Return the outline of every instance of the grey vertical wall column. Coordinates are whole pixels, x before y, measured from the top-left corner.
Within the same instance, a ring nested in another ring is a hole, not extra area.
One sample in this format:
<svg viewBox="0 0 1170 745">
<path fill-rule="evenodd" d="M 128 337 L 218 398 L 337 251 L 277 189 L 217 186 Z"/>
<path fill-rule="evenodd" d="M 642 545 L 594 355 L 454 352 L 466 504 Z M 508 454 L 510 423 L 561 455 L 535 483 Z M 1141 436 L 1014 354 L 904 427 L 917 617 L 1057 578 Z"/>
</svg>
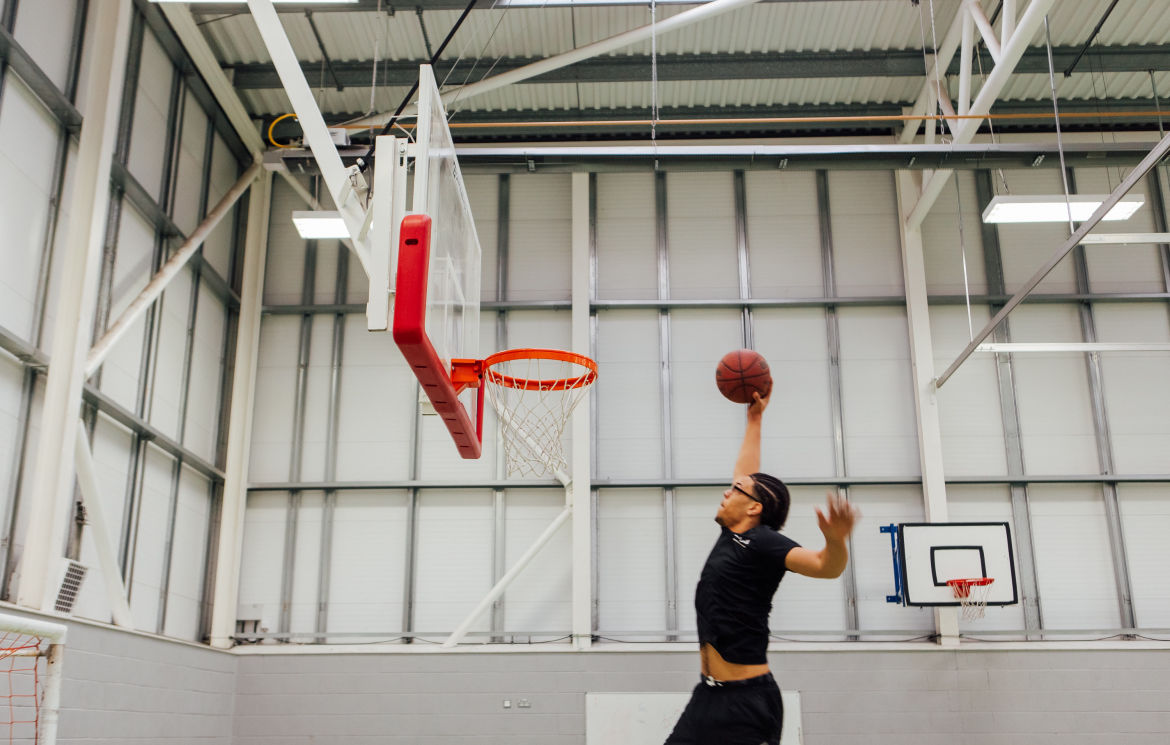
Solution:
<svg viewBox="0 0 1170 745">
<path fill-rule="evenodd" d="M 598 319 L 596 309 L 592 307 L 598 296 L 597 205 L 597 173 L 589 173 L 589 260 L 590 264 L 589 295 L 591 306 L 589 322 L 589 355 L 592 359 L 597 360 L 597 341 Z M 591 629 L 595 633 L 600 629 L 599 618 L 600 563 L 598 559 L 600 546 L 600 491 L 594 487 L 591 491 L 590 506 L 590 540 L 592 561 L 591 604 Z M 598 385 L 592 385 L 589 391 L 591 434 L 591 483 L 600 477 L 599 465 Z"/>
<path fill-rule="evenodd" d="M 312 334 L 313 314 L 304 314 L 301 320 L 294 401 L 289 481 L 295 483 L 300 482 L 303 456 L 305 409 Z M 279 625 L 279 632 L 290 632 L 299 515 L 302 499 L 301 491 L 289 491 L 286 517 Z M 314 305 L 317 256 L 317 240 L 305 241 L 304 272 L 302 287 L 302 305 Z"/>
<path fill-rule="evenodd" d="M 330 394 L 327 415 L 326 448 L 324 468 L 324 480 L 331 483 L 336 480 L 343 357 L 344 349 L 346 315 L 338 312 L 334 317 L 332 336 L 330 374 Z M 325 491 L 323 500 L 318 570 L 317 601 L 315 628 L 316 633 L 323 633 L 327 630 L 333 548 L 334 522 L 337 491 L 330 489 Z M 343 245 L 338 244 L 334 304 L 341 305 L 347 302 L 348 292 L 349 250 Z M 317 637 L 316 641 L 321 644 L 327 640 L 323 637 Z"/>
<path fill-rule="evenodd" d="M 1148 177 L 1150 192 L 1150 201 L 1155 221 L 1156 231 L 1163 233 L 1168 232 L 1168 223 L 1164 193 L 1161 182 L 1162 168 L 1157 166 L 1150 173 Z M 1164 290 L 1170 293 L 1170 244 L 1159 244 L 1159 252 L 1161 263 Z"/>
<path fill-rule="evenodd" d="M 413 623 L 416 588 L 419 489 L 411 488 L 408 492 L 406 538 L 405 545 L 403 619 L 402 627 L 404 632 L 414 631 Z M 412 407 L 411 436 L 409 476 L 411 481 L 417 480 L 421 470 L 421 407 L 419 400 L 421 393 L 421 386 L 416 381 L 411 385 Z M 404 643 L 411 643 L 413 639 L 405 636 Z"/>
<path fill-rule="evenodd" d="M 1015 541 L 1026 629 L 1043 629 L 1041 606 L 1036 572 L 1035 553 L 1027 482 L 1010 483 Z M 1010 353 L 996 353 L 996 363 L 1008 472 L 1012 476 L 1024 476 L 1025 470 L 1012 357 Z M 984 263 L 988 295 L 1006 295 L 1006 289 L 1003 270 L 998 228 L 995 223 L 981 223 Z M 975 171 L 977 194 L 980 214 L 994 197 L 991 173 L 985 170 Z M 1007 343 L 1011 342 L 1009 320 L 1005 319 L 993 332 L 995 343 Z M 1002 309 L 1003 304 L 990 304 L 988 313 L 993 316 Z"/>
<path fill-rule="evenodd" d="M 1119 609 L 1122 627 L 1133 628 L 1135 624 L 1130 577 L 1123 529 L 1118 501 L 1116 482 L 1103 482 L 1102 490 L 1118 595 Z M 1100 470 L 1103 475 L 1115 474 L 1114 460 L 1106 405 L 1100 352 L 1085 353 Z M 1073 250 L 1073 255 L 1077 292 L 1087 294 L 1091 291 L 1084 245 L 1078 245 Z M 1083 340 L 1088 343 L 1097 342 L 1092 302 L 1085 300 L 1077 303 Z M 1076 193 L 1075 174 L 1071 168 L 1067 172 L 1070 192 Z"/>
<path fill-rule="evenodd" d="M 24 369 L 16 427 L 14 431 L 16 441 L 3 521 L 0 525 L 2 547 L 0 551 L 0 600 L 10 600 L 9 584 L 14 548 L 14 533 L 20 508 L 21 494 L 25 476 L 32 408 L 39 371 L 34 366 L 26 365 Z M 69 130 L 59 124 L 57 145 L 55 152 L 45 228 L 41 245 L 29 340 L 35 348 L 40 349 L 43 341 L 47 300 L 52 269 L 52 260 L 59 219 L 71 138 Z M 78 2 L 73 20 L 69 61 L 63 95 L 71 102 L 75 102 L 77 89 L 84 35 L 86 5 Z M 16 0 L 11 0 L 11 8 L 14 15 L 17 5 Z M 4 75 L 0 75 L 0 85 L 6 76 L 6 67 Z M 13 15 L 8 23 L 15 21 Z"/>
<path fill-rule="evenodd" d="M 497 251 L 496 298 L 500 301 L 507 301 L 510 230 L 510 174 L 499 174 L 498 179 L 497 222 Z M 506 561 L 506 497 L 504 489 L 494 489 L 493 494 L 493 568 L 492 577 L 493 587 L 501 579 L 507 570 Z M 495 478 L 501 480 L 507 477 L 501 422 L 497 418 Z M 509 348 L 506 310 L 498 310 L 496 316 L 496 349 L 502 351 Z M 495 600 L 491 608 L 490 627 L 494 632 L 505 628 L 505 593 Z M 492 642 L 502 642 L 504 637 L 492 637 Z"/>
<path fill-rule="evenodd" d="M 671 353 L 671 327 L 669 310 L 664 308 L 659 311 L 659 332 L 661 415 L 663 453 L 663 478 L 670 479 L 674 477 L 673 456 L 672 388 Z M 668 487 L 663 490 L 665 545 L 666 629 L 675 631 L 678 627 L 676 527 L 675 522 L 675 496 L 673 488 Z M 666 300 L 670 299 L 669 256 L 669 241 L 667 225 L 667 173 L 655 171 L 656 234 L 658 299 Z M 672 635 L 667 637 L 671 642 L 678 639 Z"/>
<path fill-rule="evenodd" d="M 733 171 L 733 178 L 737 261 L 740 299 L 747 300 L 751 298 L 751 282 L 746 210 L 746 185 L 745 172 L 741 170 Z M 741 309 L 742 340 L 745 348 L 754 349 L 754 328 L 752 310 L 748 305 Z"/>
<path fill-rule="evenodd" d="M 839 326 L 836 306 L 829 305 L 825 310 L 826 326 L 829 360 L 829 391 L 834 440 L 835 477 L 840 478 L 847 477 L 843 431 L 843 412 L 840 361 L 840 341 Z M 816 183 L 824 296 L 830 298 L 836 297 L 834 256 L 827 171 L 817 170 Z M 850 558 L 843 576 L 846 596 L 846 628 L 851 630 L 860 629 L 857 605 L 856 577 L 854 563 L 853 536 L 849 535 L 848 542 Z M 838 493 L 844 498 L 849 499 L 848 486 L 838 486 Z M 850 640 L 857 640 L 857 636 L 850 636 Z"/>
</svg>

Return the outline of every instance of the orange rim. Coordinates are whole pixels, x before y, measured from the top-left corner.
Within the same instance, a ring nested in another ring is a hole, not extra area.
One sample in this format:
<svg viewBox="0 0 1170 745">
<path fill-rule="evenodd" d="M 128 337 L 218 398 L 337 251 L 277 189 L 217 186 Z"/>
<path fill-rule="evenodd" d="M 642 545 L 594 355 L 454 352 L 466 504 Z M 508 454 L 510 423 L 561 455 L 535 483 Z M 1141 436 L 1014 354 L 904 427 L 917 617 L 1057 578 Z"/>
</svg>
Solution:
<svg viewBox="0 0 1170 745">
<path fill-rule="evenodd" d="M 580 354 L 560 350 L 529 348 L 523 348 L 503 351 L 489 356 L 483 362 L 484 377 L 490 382 L 505 387 L 524 390 L 553 391 L 573 390 L 591 385 L 597 378 L 597 365 L 592 359 Z M 586 368 L 588 372 L 580 376 L 569 378 L 549 380 L 536 380 L 505 375 L 495 371 L 491 368 L 500 363 L 527 359 L 543 359 L 573 363 Z"/>
<path fill-rule="evenodd" d="M 949 580 L 945 583 L 953 589 L 956 597 L 961 598 L 965 598 L 969 596 L 972 587 L 991 585 L 994 582 L 994 578 L 985 578 L 957 579 Z"/>
</svg>

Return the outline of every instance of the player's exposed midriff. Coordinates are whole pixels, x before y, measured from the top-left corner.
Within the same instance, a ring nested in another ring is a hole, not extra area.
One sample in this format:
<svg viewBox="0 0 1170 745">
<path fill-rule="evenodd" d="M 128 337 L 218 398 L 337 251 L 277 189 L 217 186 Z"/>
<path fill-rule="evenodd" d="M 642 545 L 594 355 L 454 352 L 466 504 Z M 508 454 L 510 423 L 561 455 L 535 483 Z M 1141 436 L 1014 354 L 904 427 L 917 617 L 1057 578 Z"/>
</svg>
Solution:
<svg viewBox="0 0 1170 745">
<path fill-rule="evenodd" d="M 743 680 L 760 676 L 769 672 L 769 666 L 765 664 L 753 664 L 749 665 L 732 663 L 724 660 L 717 650 L 709 644 L 703 644 L 700 649 L 701 661 L 701 671 L 704 676 L 708 676 L 720 681 L 726 681 Z"/>
</svg>

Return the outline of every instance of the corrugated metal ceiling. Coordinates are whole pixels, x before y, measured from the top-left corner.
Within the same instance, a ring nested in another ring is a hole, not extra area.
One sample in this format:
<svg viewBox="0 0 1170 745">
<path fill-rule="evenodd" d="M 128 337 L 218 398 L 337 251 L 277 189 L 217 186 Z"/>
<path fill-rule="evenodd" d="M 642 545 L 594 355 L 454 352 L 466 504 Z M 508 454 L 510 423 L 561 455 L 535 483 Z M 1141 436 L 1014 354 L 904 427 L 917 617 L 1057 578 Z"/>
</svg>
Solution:
<svg viewBox="0 0 1170 745">
<path fill-rule="evenodd" d="M 761 3 L 665 35 L 658 40 L 659 55 L 743 52 L 921 49 L 924 37 L 929 48 L 933 34 L 944 35 L 960 3 L 955 0 L 925 0 L 915 7 L 905 0 L 855 0 L 843 2 Z M 443 56 L 447 58 L 542 58 L 648 23 L 647 7 L 612 7 L 536 8 L 473 11 Z M 665 108 L 700 106 L 912 101 L 922 84 L 918 79 L 865 77 L 773 80 L 661 82 L 661 103 Z M 340 61 L 373 59 L 377 43 L 379 57 L 400 60 L 428 57 L 418 14 L 399 10 L 395 15 L 360 12 L 317 13 L 313 16 L 330 57 Z M 463 106 L 470 110 L 508 110 L 648 107 L 651 86 L 647 83 L 560 83 L 513 86 L 468 100 Z M 1097 38 L 1100 45 L 1170 44 L 1170 3 L 1163 0 L 1121 0 Z M 1144 73 L 1094 73 L 1091 52 L 1071 78 L 1058 80 L 1061 98 L 1150 97 L 1149 77 Z M 243 14 L 203 23 L 202 29 L 225 65 L 269 61 L 251 16 Z M 1112 0 L 1059 0 L 1051 16 L 1054 45 L 1082 45 Z M 322 62 L 320 50 L 305 15 L 280 15 L 299 59 Z M 349 88 L 341 93 L 329 88 L 318 94 L 322 110 L 328 113 L 364 112 L 370 108 L 369 88 Z M 1049 96 L 1047 75 L 1017 75 L 1000 96 L 1005 99 L 1042 100 Z M 283 90 L 241 90 L 244 100 L 257 116 L 290 110 Z M 459 16 L 458 11 L 428 11 L 423 16 L 431 44 L 437 46 Z M 407 90 L 383 87 L 377 90 L 375 109 L 393 109 Z M 615 54 L 649 55 L 649 41 Z M 663 6 L 660 17 L 673 15 L 695 6 Z M 461 80 L 472 67 L 460 65 L 450 81 Z M 990 14 L 998 0 L 981 0 Z M 487 70 L 480 65 L 471 77 L 478 80 Z M 1159 73 L 1159 81 L 1165 86 L 1170 73 Z M 323 68 L 321 79 L 309 83 L 329 82 Z M 1034 43 L 1044 44 L 1041 32 Z"/>
</svg>

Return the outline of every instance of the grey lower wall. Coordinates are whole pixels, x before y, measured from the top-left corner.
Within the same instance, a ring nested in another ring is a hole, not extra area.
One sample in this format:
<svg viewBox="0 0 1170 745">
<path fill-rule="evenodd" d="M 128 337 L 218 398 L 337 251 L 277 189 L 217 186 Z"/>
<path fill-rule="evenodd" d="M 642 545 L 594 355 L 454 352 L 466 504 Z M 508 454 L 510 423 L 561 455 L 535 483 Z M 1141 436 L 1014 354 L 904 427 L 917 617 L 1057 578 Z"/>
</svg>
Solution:
<svg viewBox="0 0 1170 745">
<path fill-rule="evenodd" d="M 477 745 L 584 745 L 585 692 L 688 691 L 697 681 L 697 652 L 646 652 L 404 653 L 389 649 L 360 653 L 228 653 L 91 624 L 71 622 L 65 661 L 59 739 L 62 743 L 270 744 L 321 745 L 467 743 Z M 1119 743 L 1138 745 L 1170 743 L 1170 650 L 1135 644 L 1133 649 L 1023 649 L 1009 645 L 948 652 L 924 644 L 922 650 L 790 651 L 772 653 L 769 659 L 784 689 L 800 691 L 805 745 L 1090 745 Z M 503 699 L 531 699 L 531 709 L 502 708 Z"/>
<path fill-rule="evenodd" d="M 945 651 L 924 647 L 924 651 L 784 652 L 769 655 L 783 689 L 801 691 L 805 745 L 1024 744 L 1028 745 L 1149 744 L 1170 742 L 1170 650 L 1035 650 Z M 584 744 L 584 694 L 588 691 L 688 691 L 697 681 L 697 653 L 626 653 L 247 655 L 239 657 L 234 734 L 234 743 L 421 743 L 466 742 L 478 745 Z M 504 699 L 531 698 L 531 709 L 502 709 Z"/>
<path fill-rule="evenodd" d="M 94 745 L 161 742 L 170 745 L 231 743 L 237 657 L 229 653 L 82 622 L 65 622 L 69 628 L 64 663 L 58 742 Z M 26 615 L 7 605 L 0 612 L 15 615 Z"/>
</svg>

